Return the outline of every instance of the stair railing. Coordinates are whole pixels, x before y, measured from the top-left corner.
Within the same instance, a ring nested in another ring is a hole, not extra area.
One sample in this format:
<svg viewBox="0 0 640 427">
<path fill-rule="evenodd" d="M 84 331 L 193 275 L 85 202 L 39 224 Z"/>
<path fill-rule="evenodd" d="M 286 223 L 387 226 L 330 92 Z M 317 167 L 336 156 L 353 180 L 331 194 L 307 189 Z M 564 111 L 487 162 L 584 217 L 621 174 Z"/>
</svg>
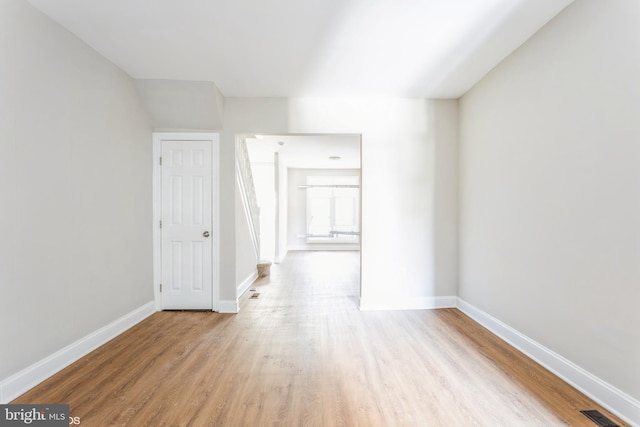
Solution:
<svg viewBox="0 0 640 427">
<path fill-rule="evenodd" d="M 236 175 L 245 212 L 249 227 L 251 238 L 256 253 L 256 257 L 260 258 L 260 210 L 257 201 L 255 188 L 247 146 L 244 137 L 237 136 L 236 139 Z"/>
</svg>

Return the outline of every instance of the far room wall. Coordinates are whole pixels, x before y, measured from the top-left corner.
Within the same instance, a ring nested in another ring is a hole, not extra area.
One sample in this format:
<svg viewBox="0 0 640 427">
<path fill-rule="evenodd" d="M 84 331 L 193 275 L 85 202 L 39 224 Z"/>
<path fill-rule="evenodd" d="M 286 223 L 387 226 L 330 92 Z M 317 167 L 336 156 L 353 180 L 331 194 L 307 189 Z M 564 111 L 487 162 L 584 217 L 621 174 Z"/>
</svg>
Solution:
<svg viewBox="0 0 640 427">
<path fill-rule="evenodd" d="M 298 187 L 307 184 L 307 177 L 314 176 L 324 176 L 328 177 L 341 176 L 360 177 L 360 169 L 311 169 L 289 168 L 288 181 L 288 250 L 359 250 L 360 246 L 358 243 L 328 243 L 309 242 L 303 237 L 298 237 L 307 233 L 307 191 Z"/>
</svg>

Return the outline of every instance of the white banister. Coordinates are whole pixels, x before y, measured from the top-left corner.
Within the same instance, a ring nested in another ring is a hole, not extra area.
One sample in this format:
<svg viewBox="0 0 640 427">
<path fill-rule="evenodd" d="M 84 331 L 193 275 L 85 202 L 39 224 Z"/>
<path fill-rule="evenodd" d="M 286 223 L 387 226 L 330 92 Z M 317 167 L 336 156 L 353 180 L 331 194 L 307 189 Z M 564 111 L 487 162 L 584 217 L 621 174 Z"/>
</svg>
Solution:
<svg viewBox="0 0 640 427">
<path fill-rule="evenodd" d="M 260 258 L 260 213 L 256 195 L 249 156 L 245 140 L 243 137 L 236 137 L 236 177 L 238 182 L 245 212 L 249 225 L 249 229 L 256 253 L 256 257 Z"/>
</svg>

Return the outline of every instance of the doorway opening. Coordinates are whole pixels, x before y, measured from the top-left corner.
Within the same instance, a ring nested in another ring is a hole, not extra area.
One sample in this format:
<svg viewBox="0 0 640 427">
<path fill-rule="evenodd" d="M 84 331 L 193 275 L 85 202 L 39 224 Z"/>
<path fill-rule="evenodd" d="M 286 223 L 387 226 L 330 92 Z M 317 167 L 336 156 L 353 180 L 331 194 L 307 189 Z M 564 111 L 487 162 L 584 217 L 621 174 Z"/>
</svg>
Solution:
<svg viewBox="0 0 640 427">
<path fill-rule="evenodd" d="M 246 144 L 255 186 L 260 215 L 260 259 L 271 261 L 276 265 L 282 262 L 288 254 L 298 251 L 330 251 L 336 254 L 357 251 L 360 263 L 362 210 L 361 205 L 361 134 L 283 134 L 258 135 L 240 135 Z M 361 292 L 360 276 L 358 276 L 358 299 Z"/>
</svg>

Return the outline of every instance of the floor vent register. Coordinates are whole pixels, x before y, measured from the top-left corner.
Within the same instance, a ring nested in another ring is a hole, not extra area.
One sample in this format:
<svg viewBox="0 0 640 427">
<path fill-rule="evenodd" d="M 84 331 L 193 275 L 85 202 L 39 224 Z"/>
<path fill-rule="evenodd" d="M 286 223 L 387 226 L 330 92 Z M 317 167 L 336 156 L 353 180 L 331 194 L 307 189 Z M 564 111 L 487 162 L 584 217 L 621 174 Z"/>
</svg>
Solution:
<svg viewBox="0 0 640 427">
<path fill-rule="evenodd" d="M 599 426 L 604 427 L 619 427 L 619 425 L 612 421 L 600 412 L 596 410 L 583 410 L 579 411 Z"/>
</svg>

